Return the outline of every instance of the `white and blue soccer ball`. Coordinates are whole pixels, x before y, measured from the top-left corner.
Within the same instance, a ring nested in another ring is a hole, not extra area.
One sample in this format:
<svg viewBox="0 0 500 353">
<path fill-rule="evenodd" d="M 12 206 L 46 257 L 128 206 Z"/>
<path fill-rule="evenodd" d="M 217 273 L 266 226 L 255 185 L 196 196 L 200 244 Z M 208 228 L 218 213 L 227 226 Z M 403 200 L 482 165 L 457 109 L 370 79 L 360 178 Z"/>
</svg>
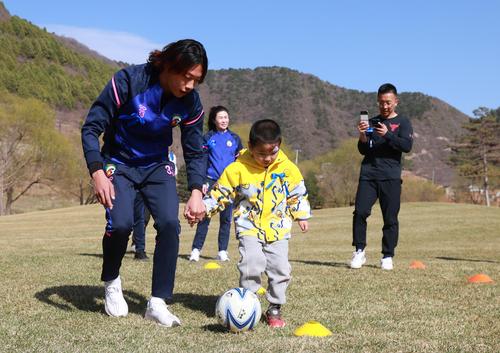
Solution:
<svg viewBox="0 0 500 353">
<path fill-rule="evenodd" d="M 231 331 L 237 333 L 253 329 L 260 320 L 262 311 L 260 301 L 256 294 L 247 289 L 241 288 L 234 288 L 227 291 L 220 296 L 216 304 L 215 311 L 219 323 Z"/>
</svg>

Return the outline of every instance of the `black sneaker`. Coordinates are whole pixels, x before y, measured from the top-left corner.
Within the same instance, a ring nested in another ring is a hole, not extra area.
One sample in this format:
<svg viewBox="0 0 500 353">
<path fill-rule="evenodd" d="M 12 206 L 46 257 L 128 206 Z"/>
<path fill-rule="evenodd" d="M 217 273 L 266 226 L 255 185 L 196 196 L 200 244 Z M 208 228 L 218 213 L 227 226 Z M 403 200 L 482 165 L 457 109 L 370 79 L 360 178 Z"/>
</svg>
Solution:
<svg viewBox="0 0 500 353">
<path fill-rule="evenodd" d="M 147 261 L 149 258 L 144 251 L 138 251 L 140 252 L 135 252 L 134 259 L 137 260 L 143 261 Z"/>
</svg>

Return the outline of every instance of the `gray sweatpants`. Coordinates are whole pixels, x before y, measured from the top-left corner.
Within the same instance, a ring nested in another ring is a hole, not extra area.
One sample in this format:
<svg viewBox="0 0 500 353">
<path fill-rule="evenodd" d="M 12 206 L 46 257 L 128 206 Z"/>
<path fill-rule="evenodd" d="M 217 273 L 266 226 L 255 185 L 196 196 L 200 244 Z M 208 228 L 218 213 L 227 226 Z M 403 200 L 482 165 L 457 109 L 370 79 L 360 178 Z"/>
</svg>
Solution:
<svg viewBox="0 0 500 353">
<path fill-rule="evenodd" d="M 261 286 L 261 276 L 264 271 L 268 278 L 268 286 L 266 294 L 267 300 L 273 304 L 284 304 L 286 301 L 286 290 L 291 278 L 291 267 L 288 260 L 288 239 L 267 243 L 262 243 L 256 237 L 250 236 L 244 236 L 239 238 L 239 250 L 241 257 L 238 266 L 240 273 L 240 287 L 246 288 L 255 293 Z"/>
</svg>

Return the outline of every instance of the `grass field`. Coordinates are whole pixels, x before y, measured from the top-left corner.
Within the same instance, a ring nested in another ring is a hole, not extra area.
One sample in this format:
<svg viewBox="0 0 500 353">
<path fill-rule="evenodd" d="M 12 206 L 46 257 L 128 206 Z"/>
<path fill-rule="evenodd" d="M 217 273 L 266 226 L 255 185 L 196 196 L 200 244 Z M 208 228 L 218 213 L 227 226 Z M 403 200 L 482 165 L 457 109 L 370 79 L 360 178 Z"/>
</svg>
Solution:
<svg viewBox="0 0 500 353">
<path fill-rule="evenodd" d="M 500 209 L 468 205 L 429 203 L 403 203 L 400 219 L 400 241 L 392 273 L 379 269 L 381 216 L 377 205 L 369 222 L 368 264 L 358 271 L 346 267 L 351 255 L 351 208 L 316 210 L 308 234 L 299 234 L 297 227 L 289 247 L 293 278 L 284 310 L 287 328 L 271 330 L 262 323 L 252 332 L 239 335 L 228 333 L 218 325 L 214 316 L 214 306 L 218 295 L 238 284 L 236 240 L 230 239 L 231 262 L 222 264 L 222 269 L 210 272 L 202 268 L 216 253 L 216 236 L 217 222 L 213 222 L 200 263 L 189 263 L 187 259 L 194 231 L 183 222 L 173 311 L 182 321 L 182 327 L 166 329 L 142 319 L 150 290 L 152 262 L 134 262 L 132 254 L 126 254 L 121 273 L 130 312 L 127 318 L 110 318 L 104 313 L 102 285 L 99 280 L 101 264 L 101 236 L 104 225 L 104 214 L 99 206 L 85 206 L 0 217 L 0 352 L 323 352 L 500 352 Z M 322 338 L 292 336 L 294 329 L 309 320 L 317 320 L 333 332 L 333 336 Z M 493 278 L 494 284 L 468 284 L 467 277 L 484 272 Z M 408 269 L 411 260 L 421 260 L 428 266 L 425 270 Z M 154 244 L 153 229 L 149 227 L 147 250 L 151 255 Z M 262 299 L 263 309 L 268 304 Z"/>
</svg>

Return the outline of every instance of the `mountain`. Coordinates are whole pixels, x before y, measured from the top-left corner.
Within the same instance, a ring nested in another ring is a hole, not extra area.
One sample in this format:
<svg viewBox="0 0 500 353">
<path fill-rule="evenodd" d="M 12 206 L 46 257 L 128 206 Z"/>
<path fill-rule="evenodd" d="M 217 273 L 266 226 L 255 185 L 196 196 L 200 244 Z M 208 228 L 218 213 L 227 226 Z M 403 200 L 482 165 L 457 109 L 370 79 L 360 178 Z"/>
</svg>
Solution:
<svg viewBox="0 0 500 353">
<path fill-rule="evenodd" d="M 56 109 L 59 126 L 73 129 L 77 127 L 84 113 L 114 72 L 120 68 L 119 64 L 101 56 L 72 39 L 57 36 L 42 29 L 23 19 L 9 14 L 2 2 L 0 2 L 0 45 L 2 49 L 0 53 L 0 88 L 24 98 L 36 98 L 48 103 Z M 69 122 L 67 116 L 74 117 Z M 74 119 L 78 121 L 76 125 Z"/>
<path fill-rule="evenodd" d="M 301 158 L 309 159 L 335 148 L 341 140 L 358 135 L 356 128 L 360 110 L 368 110 L 373 115 L 377 115 L 376 92 L 369 93 L 340 87 L 321 80 L 312 75 L 280 67 L 261 67 L 253 70 L 247 69 L 234 69 L 210 71 L 205 82 L 199 89 L 206 107 L 218 104 L 226 105 L 231 111 L 232 120 L 236 123 L 253 121 L 263 118 L 272 118 L 278 121 L 283 128 L 287 141 L 290 146 L 301 150 Z M 419 93 L 403 92 L 399 97 L 398 113 L 410 117 L 414 128 L 414 146 L 412 152 L 406 156 L 406 167 L 416 174 L 436 181 L 441 184 L 450 184 L 454 171 L 447 165 L 448 153 L 448 143 L 461 133 L 461 126 L 469 119 L 466 115 L 439 99 Z"/>
<path fill-rule="evenodd" d="M 300 160 L 313 158 L 334 148 L 344 139 L 357 136 L 356 126 L 360 110 L 369 110 L 372 115 L 377 113 L 376 92 L 364 92 L 340 87 L 324 81 L 312 75 L 281 67 L 261 67 L 254 69 L 209 70 L 205 83 L 198 87 L 206 110 L 211 106 L 221 104 L 227 106 L 230 110 L 233 123 L 247 123 L 263 118 L 274 118 L 281 124 L 288 145 L 300 150 Z M 56 110 L 58 127 L 64 132 L 76 132 L 88 108 L 114 72 L 124 65 L 105 58 L 72 39 L 57 36 L 16 16 L 11 16 L 0 1 L 0 88 L 23 97 L 34 97 L 50 104 Z M 466 115 L 437 98 L 414 92 L 400 93 L 399 113 L 409 116 L 413 124 L 415 140 L 413 151 L 407 156 L 405 165 L 414 173 L 442 184 L 450 184 L 453 174 L 452 169 L 447 165 L 448 153 L 447 143 L 461 133 L 461 125 L 469 119 Z"/>
</svg>

